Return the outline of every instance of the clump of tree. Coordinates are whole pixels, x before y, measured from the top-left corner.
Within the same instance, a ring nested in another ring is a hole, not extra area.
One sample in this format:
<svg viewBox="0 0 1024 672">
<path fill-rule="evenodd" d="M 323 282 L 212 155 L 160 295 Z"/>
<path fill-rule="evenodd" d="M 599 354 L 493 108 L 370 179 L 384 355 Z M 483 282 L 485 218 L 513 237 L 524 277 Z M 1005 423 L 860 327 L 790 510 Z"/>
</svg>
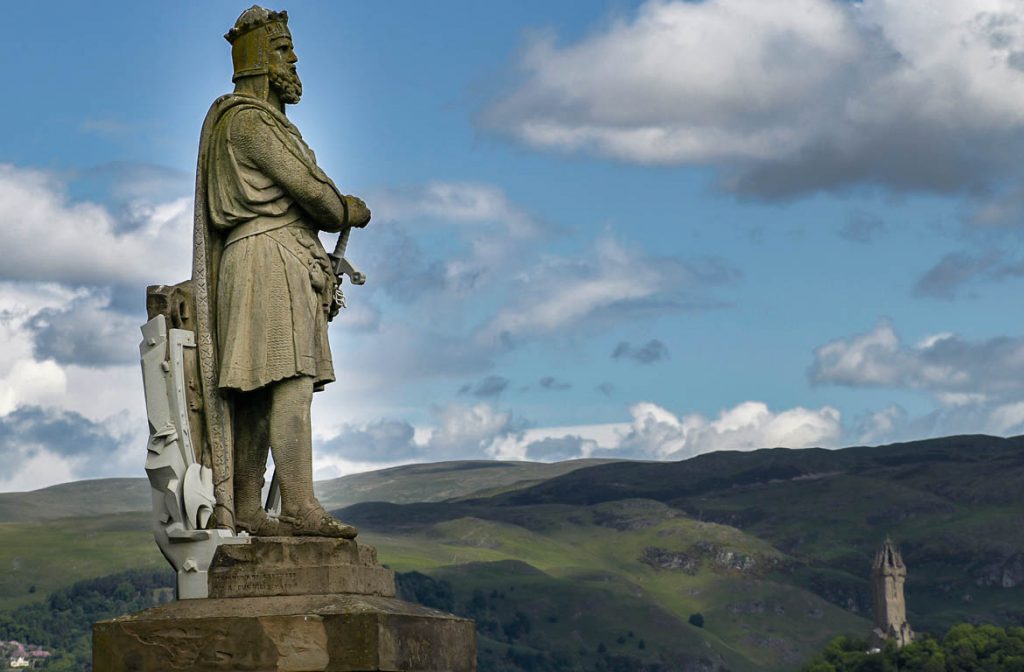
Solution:
<svg viewBox="0 0 1024 672">
<path fill-rule="evenodd" d="M 818 656 L 801 668 L 801 672 L 931 672 L 999 672 L 1024 670 L 1024 627 L 1003 628 L 992 625 L 959 624 L 950 629 L 940 640 L 924 635 L 900 650 L 891 641 L 879 650 L 872 647 L 866 639 L 842 637 L 832 640 Z"/>
<path fill-rule="evenodd" d="M 419 572 L 396 573 L 396 586 L 397 596 L 401 599 L 448 612 L 454 611 L 454 594 L 451 584 L 447 581 L 435 579 Z"/>
<path fill-rule="evenodd" d="M 134 570 L 117 574 L 79 582 L 69 587 L 55 591 L 44 601 L 26 605 L 0 615 L 0 640 L 12 640 L 41 645 L 55 654 L 45 663 L 45 669 L 51 672 L 88 672 L 91 668 L 91 627 L 93 622 L 148 608 L 172 598 L 173 574 L 167 570 Z"/>
</svg>

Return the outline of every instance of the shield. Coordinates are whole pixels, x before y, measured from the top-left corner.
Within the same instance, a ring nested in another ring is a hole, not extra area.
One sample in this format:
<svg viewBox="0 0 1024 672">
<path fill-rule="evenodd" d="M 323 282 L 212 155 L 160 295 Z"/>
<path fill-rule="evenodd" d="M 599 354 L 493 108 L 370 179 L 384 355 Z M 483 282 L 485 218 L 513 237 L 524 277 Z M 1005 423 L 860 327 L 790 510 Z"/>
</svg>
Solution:
<svg viewBox="0 0 1024 672">
<path fill-rule="evenodd" d="M 158 547 L 177 573 L 177 595 L 179 599 L 208 597 L 207 572 L 217 547 L 222 544 L 244 543 L 245 539 L 228 530 L 210 528 L 215 506 L 213 472 L 204 462 L 203 419 L 196 364 L 196 340 L 193 330 L 170 327 L 169 322 L 183 324 L 187 301 L 174 303 L 172 309 L 164 299 L 183 295 L 177 288 L 150 287 L 149 306 L 152 317 L 142 328 L 143 338 L 140 349 L 147 413 L 150 429 L 145 468 L 152 488 L 153 530 Z"/>
</svg>

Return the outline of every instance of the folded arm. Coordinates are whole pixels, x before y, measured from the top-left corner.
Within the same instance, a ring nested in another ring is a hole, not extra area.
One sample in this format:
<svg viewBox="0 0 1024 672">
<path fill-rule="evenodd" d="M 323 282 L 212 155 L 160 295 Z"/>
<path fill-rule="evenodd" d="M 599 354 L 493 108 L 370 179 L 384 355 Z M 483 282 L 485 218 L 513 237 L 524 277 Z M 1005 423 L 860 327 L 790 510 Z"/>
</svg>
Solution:
<svg viewBox="0 0 1024 672">
<path fill-rule="evenodd" d="M 274 119 L 265 113 L 254 109 L 246 109 L 239 112 L 231 122 L 231 141 L 237 155 L 248 160 L 279 185 L 312 219 L 318 228 L 327 231 L 337 231 L 350 224 L 347 199 L 336 188 L 311 157 L 304 157 L 302 151 Z"/>
</svg>

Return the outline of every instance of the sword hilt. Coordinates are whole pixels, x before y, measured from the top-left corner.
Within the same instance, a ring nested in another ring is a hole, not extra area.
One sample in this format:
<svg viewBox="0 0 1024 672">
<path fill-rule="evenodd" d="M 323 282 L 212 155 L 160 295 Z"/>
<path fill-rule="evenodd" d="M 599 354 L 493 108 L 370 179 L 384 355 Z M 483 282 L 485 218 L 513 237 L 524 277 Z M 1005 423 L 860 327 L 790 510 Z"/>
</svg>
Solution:
<svg viewBox="0 0 1024 672">
<path fill-rule="evenodd" d="M 328 255 L 331 261 L 334 273 L 337 277 L 340 285 L 344 275 L 348 275 L 353 285 L 363 285 L 366 281 L 366 276 L 353 265 L 345 256 L 347 245 L 351 231 L 351 227 L 347 227 L 341 232 L 333 253 Z"/>
</svg>

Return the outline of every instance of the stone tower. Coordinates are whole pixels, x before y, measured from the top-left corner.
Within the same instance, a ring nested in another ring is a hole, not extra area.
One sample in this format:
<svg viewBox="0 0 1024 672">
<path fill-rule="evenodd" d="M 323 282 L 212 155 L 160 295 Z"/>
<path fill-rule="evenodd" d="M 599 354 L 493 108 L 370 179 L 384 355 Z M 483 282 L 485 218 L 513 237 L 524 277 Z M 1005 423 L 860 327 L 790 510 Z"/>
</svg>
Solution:
<svg viewBox="0 0 1024 672">
<path fill-rule="evenodd" d="M 899 551 L 891 539 L 887 537 L 882 547 L 876 554 L 873 566 L 872 579 L 873 603 L 875 622 L 874 635 L 881 640 L 893 639 L 899 648 L 913 641 L 913 632 L 907 620 L 904 593 L 904 585 L 907 573 L 906 567 Z"/>
</svg>

